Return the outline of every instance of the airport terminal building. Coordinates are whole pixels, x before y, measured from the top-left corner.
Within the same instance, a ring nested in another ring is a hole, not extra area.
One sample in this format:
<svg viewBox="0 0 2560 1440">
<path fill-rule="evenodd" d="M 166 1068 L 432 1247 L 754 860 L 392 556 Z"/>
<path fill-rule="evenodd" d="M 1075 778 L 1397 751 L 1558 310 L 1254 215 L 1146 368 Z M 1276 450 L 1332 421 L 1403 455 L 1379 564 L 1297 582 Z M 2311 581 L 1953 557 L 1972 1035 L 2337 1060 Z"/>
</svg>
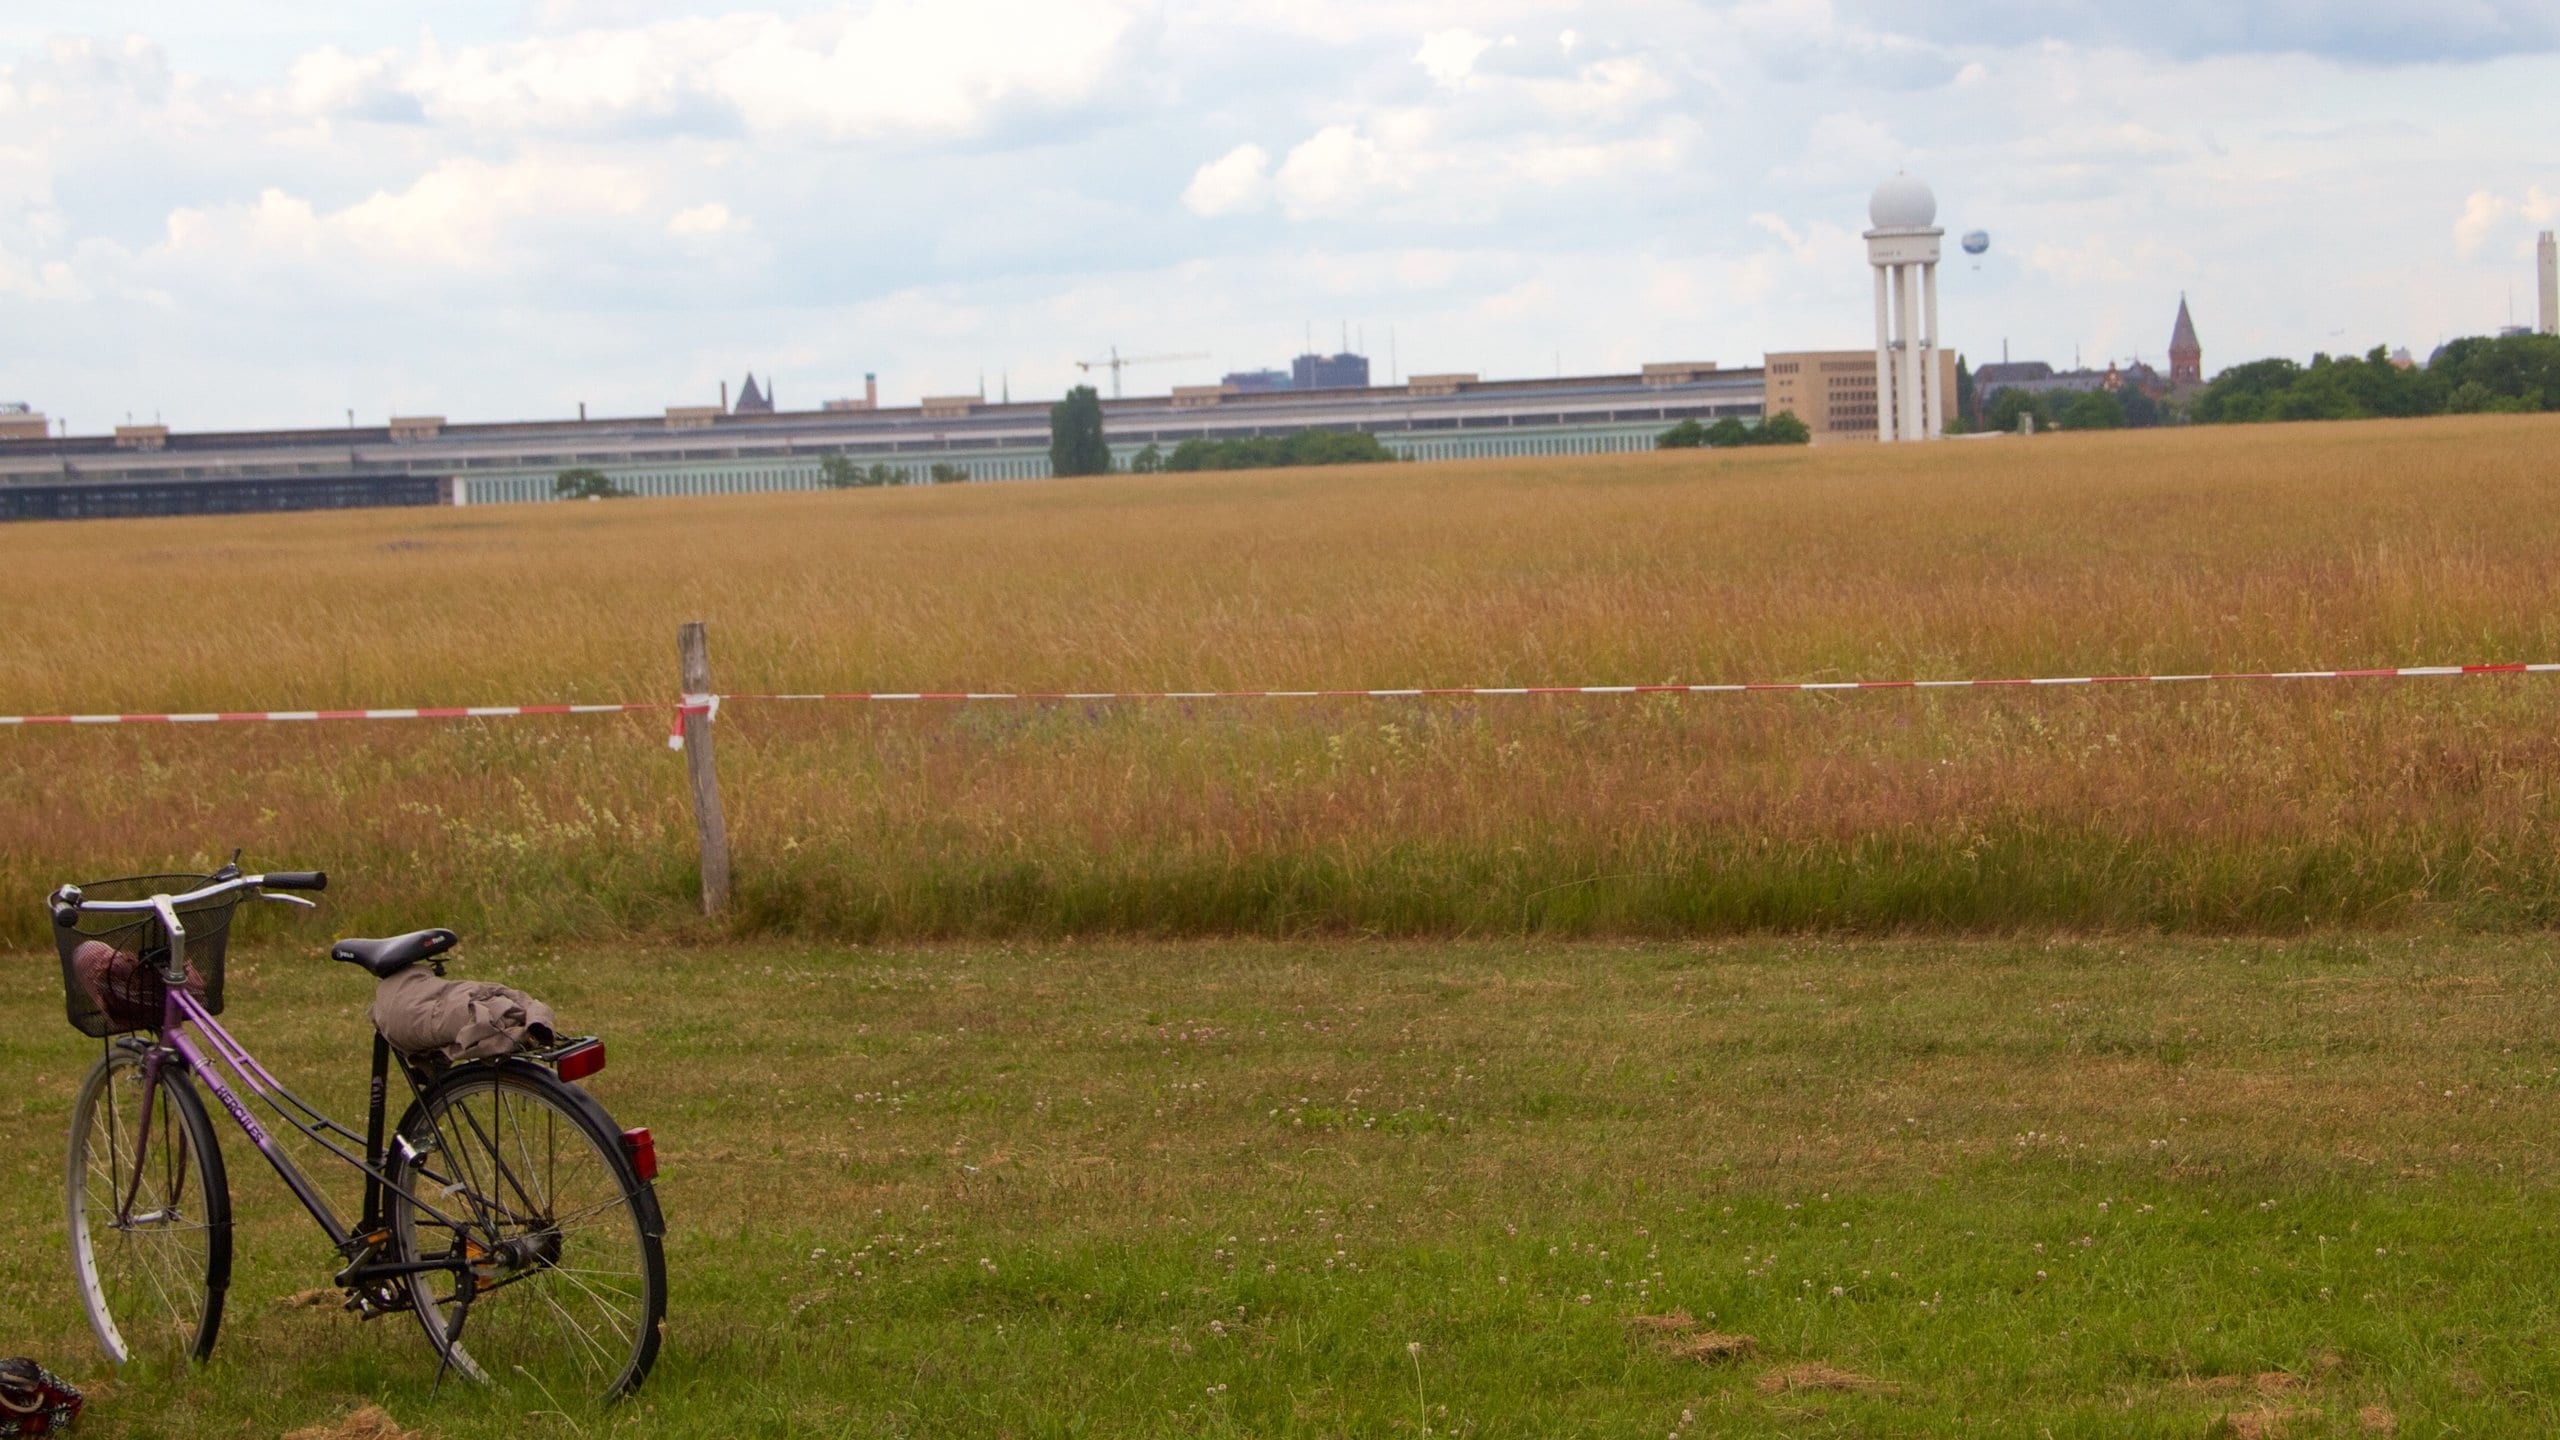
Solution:
<svg viewBox="0 0 2560 1440">
<path fill-rule="evenodd" d="M 0 431 L 0 519 L 227 512 L 381 505 L 547 502 L 561 470 L 592 467 L 635 495 L 695 495 L 820 488 L 822 458 L 841 454 L 865 469 L 882 464 L 912 484 L 942 473 L 984 482 L 1048 477 L 1049 403 L 991 403 L 978 396 L 945 396 L 897 409 L 839 400 L 823 410 L 745 413 L 714 405 L 676 406 L 647 418 L 449 424 L 439 416 L 394 417 L 386 426 L 257 432 L 175 432 L 158 425 L 125 425 L 109 436 L 52 437 L 38 414 Z M 1311 430 L 1367 432 L 1403 458 L 1429 460 L 1643 451 L 1679 420 L 1758 419 L 1764 411 L 1764 371 L 1695 363 L 1650 364 L 1631 374 L 1487 381 L 1471 374 L 1417 375 L 1395 386 L 1250 392 L 1229 384 L 1176 388 L 1168 395 L 1103 401 L 1106 436 L 1120 466 L 1150 444 L 1166 452 L 1187 438 L 1280 437 Z"/>
</svg>

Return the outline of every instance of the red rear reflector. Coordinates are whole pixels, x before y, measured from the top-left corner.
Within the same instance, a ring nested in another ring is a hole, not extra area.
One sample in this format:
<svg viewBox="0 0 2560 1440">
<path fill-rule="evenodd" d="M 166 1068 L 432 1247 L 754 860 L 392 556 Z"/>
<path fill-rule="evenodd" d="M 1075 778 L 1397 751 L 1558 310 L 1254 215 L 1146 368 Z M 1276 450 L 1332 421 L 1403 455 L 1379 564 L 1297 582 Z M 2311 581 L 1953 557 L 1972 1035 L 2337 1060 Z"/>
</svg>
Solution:
<svg viewBox="0 0 2560 1440">
<path fill-rule="evenodd" d="M 652 1135 L 646 1127 L 625 1130 L 621 1137 L 624 1150 L 637 1178 L 644 1182 L 653 1181 L 657 1173 L 657 1162 Z"/>
<path fill-rule="evenodd" d="M 600 1039 L 562 1054 L 556 1061 L 556 1072 L 560 1079 L 573 1082 L 581 1080 L 604 1069 L 606 1061 L 605 1044 Z"/>
</svg>

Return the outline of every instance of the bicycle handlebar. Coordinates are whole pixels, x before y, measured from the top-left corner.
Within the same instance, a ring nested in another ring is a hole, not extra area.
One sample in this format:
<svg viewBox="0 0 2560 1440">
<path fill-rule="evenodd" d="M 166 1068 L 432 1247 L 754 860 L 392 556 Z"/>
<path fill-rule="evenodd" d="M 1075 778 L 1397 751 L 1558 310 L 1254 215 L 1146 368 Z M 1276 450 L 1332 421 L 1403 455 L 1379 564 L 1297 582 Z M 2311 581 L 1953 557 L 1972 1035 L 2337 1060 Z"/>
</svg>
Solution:
<svg viewBox="0 0 2560 1440">
<path fill-rule="evenodd" d="M 327 883 L 326 872 L 312 871 L 240 876 L 223 879 L 182 894 L 128 901 L 94 901 L 85 899 L 77 886 L 65 885 L 55 891 L 48 902 L 56 926 L 70 929 L 82 913 L 123 914 L 161 914 L 164 903 L 170 910 L 233 894 L 254 894 L 264 889 L 325 891 Z"/>
</svg>

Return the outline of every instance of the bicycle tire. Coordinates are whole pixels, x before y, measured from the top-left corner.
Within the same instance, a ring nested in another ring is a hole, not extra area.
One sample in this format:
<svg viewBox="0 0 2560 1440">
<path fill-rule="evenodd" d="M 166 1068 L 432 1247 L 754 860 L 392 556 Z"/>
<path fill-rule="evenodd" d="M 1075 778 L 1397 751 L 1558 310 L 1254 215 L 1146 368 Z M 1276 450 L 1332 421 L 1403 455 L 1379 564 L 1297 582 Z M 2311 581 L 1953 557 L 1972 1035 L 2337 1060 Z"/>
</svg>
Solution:
<svg viewBox="0 0 2560 1440">
<path fill-rule="evenodd" d="M 657 1353 L 666 1297 L 662 1219 L 652 1184 L 636 1177 L 610 1116 L 587 1092 L 526 1061 L 494 1061 L 457 1067 L 432 1084 L 403 1117 L 386 1160 L 387 1220 L 400 1263 L 455 1262 L 454 1268 L 422 1269 L 406 1279 L 413 1310 L 439 1358 L 470 1379 L 502 1385 L 528 1380 L 557 1405 L 573 1392 L 601 1402 L 627 1395 L 644 1381 Z"/>
<path fill-rule="evenodd" d="M 70 1247 L 75 1283 L 101 1348 L 115 1364 L 205 1361 L 218 1335 L 231 1269 L 231 1211 L 225 1166 L 214 1128 L 187 1070 L 174 1057 L 163 1060 L 150 1115 L 142 1115 L 143 1052 L 135 1043 L 113 1044 L 84 1081 L 72 1113 L 66 1168 Z M 141 1174 L 128 1162 L 139 1150 Z"/>
</svg>

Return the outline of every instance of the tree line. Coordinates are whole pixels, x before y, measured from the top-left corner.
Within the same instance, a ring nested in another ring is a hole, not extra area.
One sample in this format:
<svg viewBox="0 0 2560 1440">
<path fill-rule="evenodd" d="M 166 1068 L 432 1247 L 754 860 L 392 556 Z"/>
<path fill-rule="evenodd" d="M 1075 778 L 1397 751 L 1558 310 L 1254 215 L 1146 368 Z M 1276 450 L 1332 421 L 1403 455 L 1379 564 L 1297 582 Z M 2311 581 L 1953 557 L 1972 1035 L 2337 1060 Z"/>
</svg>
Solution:
<svg viewBox="0 0 2560 1440">
<path fill-rule="evenodd" d="M 2424 368 L 2396 363 L 2380 345 L 2361 356 L 2316 354 L 2307 365 L 2288 358 L 2263 359 L 2225 369 L 2199 392 L 2158 400 L 2130 384 L 2117 392 L 2035 393 L 2009 387 L 1995 392 L 1987 406 L 1977 404 L 1970 368 L 1959 360 L 1957 397 L 1966 428 L 2016 432 L 2031 415 L 2038 429 L 2112 429 L 2188 423 L 2209 424 L 2417 417 L 2452 414 L 2560 412 L 2560 337 L 2526 334 L 2450 341 Z"/>
<path fill-rule="evenodd" d="M 1726 417 L 1706 426 L 1695 419 L 1684 420 L 1657 435 L 1657 449 L 1712 448 L 1810 444 L 1812 437 L 1809 427 L 1791 411 L 1783 411 L 1756 424 L 1748 424 L 1736 417 Z"/>
<path fill-rule="evenodd" d="M 1315 430 L 1282 437 L 1242 437 L 1218 440 L 1194 438 L 1179 442 L 1169 453 L 1153 442 L 1131 456 L 1130 473 L 1196 472 L 1295 466 L 1392 462 L 1400 458 L 1369 433 Z M 1078 386 L 1051 408 L 1051 471 L 1060 477 L 1111 473 L 1117 468 L 1103 430 L 1103 417 L 1098 393 L 1092 386 Z"/>
<path fill-rule="evenodd" d="M 876 462 L 864 468 L 842 453 L 819 456 L 819 484 L 828 489 L 870 488 L 911 483 L 911 475 L 907 468 Z M 632 497 L 636 492 L 614 481 L 608 473 L 595 467 L 573 467 L 556 473 L 553 490 L 556 499 L 615 499 Z M 931 484 L 961 483 L 971 478 L 966 466 L 936 461 L 925 472 Z"/>
<path fill-rule="evenodd" d="M 2242 423 L 2560 411 L 2560 337 L 2530 334 L 2498 337 L 2469 337 L 2451 341 L 2426 368 L 2396 366 L 2378 345 L 2363 357 L 2315 355 L 2308 367 L 2282 358 L 2256 361 L 2222 372 L 2193 403 L 2193 418 L 2200 423 Z"/>
</svg>

